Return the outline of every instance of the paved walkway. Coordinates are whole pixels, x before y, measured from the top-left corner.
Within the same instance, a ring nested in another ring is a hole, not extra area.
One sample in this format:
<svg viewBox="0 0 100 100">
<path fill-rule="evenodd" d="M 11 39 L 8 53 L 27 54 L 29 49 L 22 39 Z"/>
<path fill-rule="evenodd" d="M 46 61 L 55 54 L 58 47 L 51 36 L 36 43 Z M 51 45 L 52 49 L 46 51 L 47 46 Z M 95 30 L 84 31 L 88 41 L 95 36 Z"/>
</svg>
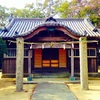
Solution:
<svg viewBox="0 0 100 100">
<path fill-rule="evenodd" d="M 74 95 L 64 83 L 56 83 L 42 82 L 44 83 L 39 83 L 36 88 L 33 95 L 32 96 L 32 100 L 77 100 L 77 99 Z"/>
</svg>

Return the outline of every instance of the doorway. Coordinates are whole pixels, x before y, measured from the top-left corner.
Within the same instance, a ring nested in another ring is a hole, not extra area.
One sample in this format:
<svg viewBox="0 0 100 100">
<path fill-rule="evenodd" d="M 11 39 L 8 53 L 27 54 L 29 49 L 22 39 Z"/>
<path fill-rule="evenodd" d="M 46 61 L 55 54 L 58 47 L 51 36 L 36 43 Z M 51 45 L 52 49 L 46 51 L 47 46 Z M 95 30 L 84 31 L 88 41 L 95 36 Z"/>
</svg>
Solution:
<svg viewBox="0 0 100 100">
<path fill-rule="evenodd" d="M 48 48 L 50 49 L 43 49 L 42 52 L 42 64 L 43 68 L 51 68 L 49 67 L 54 68 L 58 68 L 59 64 L 59 54 L 58 49 Z"/>
<path fill-rule="evenodd" d="M 57 68 L 57 69 L 60 68 L 66 68 L 67 66 L 67 60 L 66 56 L 67 58 L 66 52 L 67 51 L 63 49 L 51 48 L 47 48 L 45 49 L 34 49 L 34 68 L 40 68 L 46 69 L 49 68 L 47 69 L 51 68 L 50 69 L 54 68 L 52 69 Z"/>
</svg>

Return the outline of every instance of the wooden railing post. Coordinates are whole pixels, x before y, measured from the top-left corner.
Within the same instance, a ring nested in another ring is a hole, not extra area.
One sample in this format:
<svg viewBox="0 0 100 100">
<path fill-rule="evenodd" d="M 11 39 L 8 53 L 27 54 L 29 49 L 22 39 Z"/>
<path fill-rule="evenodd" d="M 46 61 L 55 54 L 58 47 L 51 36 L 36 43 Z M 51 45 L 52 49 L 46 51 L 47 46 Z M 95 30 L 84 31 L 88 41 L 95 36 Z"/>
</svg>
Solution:
<svg viewBox="0 0 100 100">
<path fill-rule="evenodd" d="M 74 77 L 74 44 L 72 42 L 71 53 L 71 77 Z"/>
<path fill-rule="evenodd" d="M 30 81 L 32 81 L 32 77 L 33 78 L 31 74 L 31 62 L 32 50 L 30 48 L 28 51 L 28 76 L 27 80 Z"/>
<path fill-rule="evenodd" d="M 71 49 L 71 75 L 70 80 L 75 80 L 74 73 L 74 44 L 72 42 Z"/>
</svg>

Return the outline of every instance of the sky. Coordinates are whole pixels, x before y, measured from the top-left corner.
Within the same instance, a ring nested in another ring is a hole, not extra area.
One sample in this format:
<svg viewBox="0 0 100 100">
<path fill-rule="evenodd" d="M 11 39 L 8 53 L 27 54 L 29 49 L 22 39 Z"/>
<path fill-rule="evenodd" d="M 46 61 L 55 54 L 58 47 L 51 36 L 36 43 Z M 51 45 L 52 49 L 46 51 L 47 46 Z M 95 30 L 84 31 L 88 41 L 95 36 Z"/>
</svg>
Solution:
<svg viewBox="0 0 100 100">
<path fill-rule="evenodd" d="M 0 5 L 10 8 L 11 7 L 20 8 L 24 8 L 25 4 L 29 4 L 34 2 L 35 4 L 36 2 L 37 1 L 41 1 L 41 2 L 45 0 L 1 0 L 0 1 Z"/>
<path fill-rule="evenodd" d="M 14 7 L 17 8 L 24 8 L 26 4 L 28 4 L 32 3 L 36 4 L 36 2 L 43 2 L 45 0 L 0 0 L 0 5 L 4 6 L 8 8 Z M 72 0 L 67 0 L 70 1 Z"/>
</svg>

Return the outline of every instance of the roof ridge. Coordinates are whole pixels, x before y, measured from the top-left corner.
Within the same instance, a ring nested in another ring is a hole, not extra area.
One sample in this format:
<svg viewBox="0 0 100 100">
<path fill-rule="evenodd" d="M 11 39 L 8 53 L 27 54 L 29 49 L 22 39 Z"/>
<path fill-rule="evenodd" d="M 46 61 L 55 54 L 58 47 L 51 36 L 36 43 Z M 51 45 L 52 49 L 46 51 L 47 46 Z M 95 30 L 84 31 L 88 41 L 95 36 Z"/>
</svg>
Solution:
<svg viewBox="0 0 100 100">
<path fill-rule="evenodd" d="M 15 18 L 15 20 L 21 19 L 24 20 L 32 20 L 30 19 L 35 20 L 35 19 L 42 20 L 46 18 L 44 18 Z"/>
<path fill-rule="evenodd" d="M 72 19 L 77 20 L 75 19 L 82 20 L 85 18 L 56 18 L 59 19 Z"/>
<path fill-rule="evenodd" d="M 9 22 L 8 23 L 5 27 L 6 27 L 8 31 L 12 26 L 14 24 L 15 18 L 14 18 Z"/>
<path fill-rule="evenodd" d="M 15 20 L 19 19 L 26 20 L 36 20 L 34 19 L 41 20 L 46 20 L 48 18 L 25 18 L 21 17 L 23 18 L 20 17 L 18 18 L 14 18 Z M 55 18 L 53 19 L 60 20 L 84 20 L 84 18 Z"/>
</svg>

